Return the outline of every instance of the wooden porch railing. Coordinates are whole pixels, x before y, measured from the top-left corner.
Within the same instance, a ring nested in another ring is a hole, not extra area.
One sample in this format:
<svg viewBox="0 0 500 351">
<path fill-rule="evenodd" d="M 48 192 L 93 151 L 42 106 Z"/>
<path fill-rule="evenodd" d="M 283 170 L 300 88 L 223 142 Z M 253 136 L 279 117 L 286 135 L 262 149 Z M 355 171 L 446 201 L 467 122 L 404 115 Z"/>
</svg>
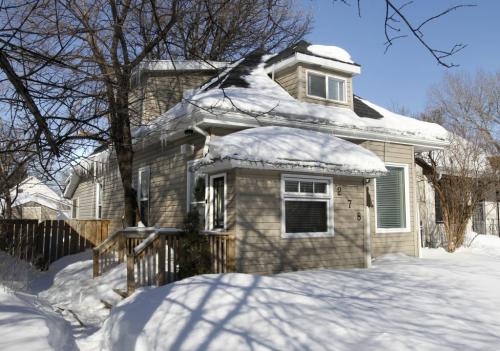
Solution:
<svg viewBox="0 0 500 351">
<path fill-rule="evenodd" d="M 182 230 L 174 228 L 161 228 L 150 227 L 146 228 L 127 228 L 116 232 L 100 245 L 94 249 L 93 264 L 95 278 L 112 267 L 124 261 L 126 255 L 127 281 L 127 291 L 129 295 L 138 287 L 155 285 L 160 286 L 178 280 L 179 264 L 179 246 L 185 235 Z M 235 243 L 234 236 L 219 232 L 204 232 L 200 235 L 207 235 L 211 262 L 211 273 L 222 273 L 235 271 Z"/>
</svg>

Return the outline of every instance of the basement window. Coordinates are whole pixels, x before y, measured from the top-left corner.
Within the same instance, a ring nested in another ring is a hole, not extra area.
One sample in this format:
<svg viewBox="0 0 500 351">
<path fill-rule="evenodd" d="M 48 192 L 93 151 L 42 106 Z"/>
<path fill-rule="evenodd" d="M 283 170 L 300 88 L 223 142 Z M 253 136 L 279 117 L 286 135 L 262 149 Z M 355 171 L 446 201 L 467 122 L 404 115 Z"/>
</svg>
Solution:
<svg viewBox="0 0 500 351">
<path fill-rule="evenodd" d="M 282 238 L 333 236 L 333 231 L 331 179 L 323 177 L 312 177 L 287 175 L 282 177 Z"/>
<path fill-rule="evenodd" d="M 346 101 L 346 80 L 339 77 L 317 73 L 307 72 L 307 94 L 309 97 L 326 99 L 328 100 L 345 103 Z"/>
</svg>

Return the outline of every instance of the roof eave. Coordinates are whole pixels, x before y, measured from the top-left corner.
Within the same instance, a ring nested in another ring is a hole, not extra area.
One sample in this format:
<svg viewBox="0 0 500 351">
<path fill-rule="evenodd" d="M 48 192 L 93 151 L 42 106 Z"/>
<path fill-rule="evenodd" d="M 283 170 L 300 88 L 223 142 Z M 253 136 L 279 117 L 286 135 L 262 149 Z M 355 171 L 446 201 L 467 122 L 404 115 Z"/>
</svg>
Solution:
<svg viewBox="0 0 500 351">
<path fill-rule="evenodd" d="M 329 59 L 316 56 L 308 55 L 300 53 L 296 53 L 282 60 L 272 64 L 266 67 L 265 69 L 268 74 L 274 71 L 279 71 L 294 65 L 298 63 L 308 63 L 317 65 L 321 66 L 325 68 L 336 70 L 353 75 L 361 74 L 361 67 L 357 64 L 352 64 L 336 60 Z"/>
<path fill-rule="evenodd" d="M 296 166 L 292 164 L 287 165 L 283 163 L 279 165 L 274 165 L 270 163 L 254 161 L 247 161 L 232 159 L 225 159 L 223 160 L 216 160 L 210 163 L 200 164 L 198 167 L 194 166 L 199 171 L 207 173 L 214 173 L 236 168 L 249 169 L 269 170 L 302 173 L 312 173 L 363 178 L 374 178 L 386 174 L 386 172 L 378 171 L 368 171 L 344 170 L 336 168 L 320 167 Z"/>
</svg>

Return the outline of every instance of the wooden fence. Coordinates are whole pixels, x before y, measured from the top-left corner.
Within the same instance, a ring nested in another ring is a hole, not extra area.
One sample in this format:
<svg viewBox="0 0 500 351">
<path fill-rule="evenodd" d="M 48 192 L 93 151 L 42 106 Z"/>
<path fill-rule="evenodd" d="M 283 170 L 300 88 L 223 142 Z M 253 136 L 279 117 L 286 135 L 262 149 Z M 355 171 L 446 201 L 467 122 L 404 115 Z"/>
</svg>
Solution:
<svg viewBox="0 0 500 351">
<path fill-rule="evenodd" d="M 108 236 L 108 232 L 109 220 L 48 220 L 39 222 L 36 220 L 19 220 L 0 220 L 0 249 L 8 252 L 12 255 L 32 263 L 42 269 L 47 269 L 50 264 L 62 257 L 84 251 L 85 249 L 95 247 L 105 240 Z"/>
<path fill-rule="evenodd" d="M 181 252 L 179 246 L 185 236 L 182 230 L 171 228 L 127 228 L 116 232 L 93 250 L 93 274 L 95 278 L 126 259 L 127 275 L 127 293 L 131 294 L 137 287 L 155 285 L 160 286 L 178 280 L 179 262 Z M 215 273 L 235 272 L 235 238 L 227 233 L 211 232 L 203 232 L 207 238 L 206 242 L 210 255 L 210 272 Z"/>
</svg>

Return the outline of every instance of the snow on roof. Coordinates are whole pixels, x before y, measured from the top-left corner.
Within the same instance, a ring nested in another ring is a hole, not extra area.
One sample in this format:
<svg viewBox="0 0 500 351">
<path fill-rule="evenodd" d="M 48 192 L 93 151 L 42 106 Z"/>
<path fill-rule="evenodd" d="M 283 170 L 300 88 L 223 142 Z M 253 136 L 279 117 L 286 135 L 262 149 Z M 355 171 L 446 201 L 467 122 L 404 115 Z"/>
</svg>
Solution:
<svg viewBox="0 0 500 351">
<path fill-rule="evenodd" d="M 354 63 L 349 53 L 345 50 L 341 48 L 336 46 L 316 45 L 308 45 L 307 50 L 316 55 L 324 57 L 342 61 L 350 63 Z"/>
<path fill-rule="evenodd" d="M 16 195 L 16 189 L 11 190 L 12 195 L 11 196 L 16 198 L 12 206 L 19 206 L 31 202 L 38 203 L 49 208 L 57 210 L 63 205 L 69 206 L 69 202 L 61 197 L 57 193 L 36 177 L 30 176 L 18 185 L 17 196 Z"/>
<path fill-rule="evenodd" d="M 248 129 L 212 139 L 209 144 L 209 153 L 193 167 L 200 168 L 226 161 L 235 161 L 238 166 L 250 166 L 250 168 L 273 168 L 300 169 L 304 171 L 320 171 L 324 173 L 360 176 L 377 176 L 386 173 L 386 169 L 382 160 L 372 152 L 362 147 L 329 134 L 315 131 L 286 127 L 268 126 Z"/>
<path fill-rule="evenodd" d="M 141 63 L 138 69 L 141 70 L 206 70 L 214 70 L 226 67 L 228 64 L 227 62 L 213 61 L 189 60 L 152 60 Z"/>
<path fill-rule="evenodd" d="M 217 87 L 192 91 L 184 100 L 152 122 L 150 126 L 137 131 L 134 135 L 139 136 L 145 132 L 162 128 L 168 130 L 174 129 L 173 122 L 179 123 L 183 119 L 189 118 L 194 111 L 205 111 L 219 116 L 225 113 L 237 112 L 255 117 L 262 116 L 271 117 L 276 116 L 296 122 L 312 123 L 356 131 L 381 133 L 388 136 L 410 137 L 425 141 L 442 143 L 447 141 L 447 131 L 437 124 L 425 122 L 409 117 L 394 113 L 362 98 L 364 103 L 381 114 L 382 118 L 375 119 L 368 116 L 359 116 L 349 107 L 326 106 L 318 104 L 299 101 L 290 95 L 276 82 L 267 75 L 264 68 L 265 60 L 257 65 L 242 78 L 247 82 L 249 86 L 231 86 L 221 89 Z M 224 80 L 220 76 L 218 80 Z"/>
</svg>

